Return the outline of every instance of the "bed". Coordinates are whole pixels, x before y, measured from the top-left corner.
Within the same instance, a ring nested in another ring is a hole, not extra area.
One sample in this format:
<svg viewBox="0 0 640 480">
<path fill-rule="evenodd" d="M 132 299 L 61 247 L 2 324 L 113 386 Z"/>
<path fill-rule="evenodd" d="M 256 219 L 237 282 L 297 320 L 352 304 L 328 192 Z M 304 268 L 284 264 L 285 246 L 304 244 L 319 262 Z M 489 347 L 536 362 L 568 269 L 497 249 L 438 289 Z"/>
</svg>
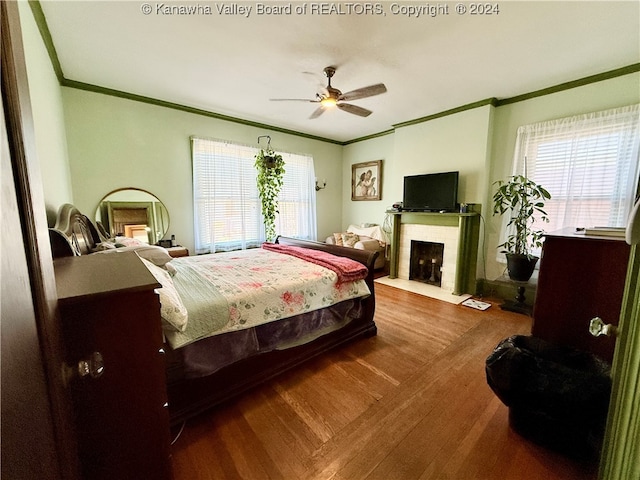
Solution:
<svg viewBox="0 0 640 480">
<path fill-rule="evenodd" d="M 165 338 L 167 388 L 171 424 L 176 425 L 324 352 L 357 339 L 376 335 L 374 319 L 375 301 L 373 273 L 377 253 L 279 236 L 275 243 L 254 250 L 195 256 L 165 260 L 160 246 L 122 246 L 118 250 L 134 249 L 163 286 L 159 289 Z M 75 255 L 98 255 L 110 253 L 112 240 L 104 238 L 90 219 L 72 205 L 66 203 L 59 210 L 55 227 L 50 229 L 50 239 L 54 258 Z M 208 282 L 216 285 L 210 299 L 225 294 L 235 295 L 217 301 L 202 301 L 210 295 L 203 291 Z M 302 282 L 298 285 L 281 285 L 287 278 Z M 166 295 L 177 295 L 178 308 Z M 291 274 L 288 268 L 302 268 L 301 273 Z M 269 294 L 263 300 L 257 296 L 265 291 Z M 176 317 L 165 314 L 168 307 Z M 231 275 L 223 275 L 226 269 Z"/>
</svg>

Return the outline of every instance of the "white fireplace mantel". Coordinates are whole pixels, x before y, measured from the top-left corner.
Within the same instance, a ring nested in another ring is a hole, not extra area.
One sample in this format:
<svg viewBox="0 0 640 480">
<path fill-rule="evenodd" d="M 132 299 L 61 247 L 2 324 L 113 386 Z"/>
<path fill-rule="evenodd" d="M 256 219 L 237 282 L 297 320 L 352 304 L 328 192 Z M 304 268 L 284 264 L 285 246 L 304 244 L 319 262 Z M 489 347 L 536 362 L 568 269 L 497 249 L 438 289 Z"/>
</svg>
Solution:
<svg viewBox="0 0 640 480">
<path fill-rule="evenodd" d="M 393 216 L 393 227 L 390 258 L 390 268 L 389 279 L 408 277 L 408 255 L 406 251 L 406 244 L 410 244 L 411 238 L 426 241 L 436 241 L 440 238 L 446 238 L 449 246 L 445 245 L 445 261 L 443 265 L 443 289 L 449 290 L 455 295 L 466 293 L 475 293 L 476 271 L 479 231 L 479 214 L 475 212 L 465 213 L 400 212 L 386 212 Z M 423 227 L 430 226 L 435 228 Z"/>
</svg>

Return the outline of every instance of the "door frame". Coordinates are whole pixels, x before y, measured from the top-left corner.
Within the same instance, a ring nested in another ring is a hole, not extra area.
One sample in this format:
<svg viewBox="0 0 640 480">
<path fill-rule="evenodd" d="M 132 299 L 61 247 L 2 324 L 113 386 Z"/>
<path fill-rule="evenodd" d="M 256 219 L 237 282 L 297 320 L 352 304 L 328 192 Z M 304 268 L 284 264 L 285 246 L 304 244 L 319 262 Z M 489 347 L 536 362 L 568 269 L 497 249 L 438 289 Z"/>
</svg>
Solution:
<svg viewBox="0 0 640 480">
<path fill-rule="evenodd" d="M 0 8 L 1 70 L 3 127 L 6 131 L 6 143 L 9 153 L 11 167 L 10 172 L 1 172 L 12 176 L 6 183 L 13 186 L 13 199 L 8 199 L 14 206 L 14 213 L 22 230 L 14 232 L 16 241 L 2 247 L 1 255 L 10 255 L 13 247 L 25 258 L 22 264 L 28 277 L 25 281 L 30 291 L 32 314 L 30 318 L 22 316 L 19 320 L 23 323 L 10 334 L 17 336 L 16 331 L 32 331 L 36 337 L 40 352 L 32 352 L 33 363 L 38 371 L 18 373 L 10 379 L 19 382 L 37 382 L 38 372 L 42 373 L 44 381 L 38 388 L 45 390 L 45 399 L 16 398 L 16 410 L 3 412 L 3 423 L 8 413 L 7 421 L 22 422 L 21 438 L 3 438 L 3 451 L 6 445 L 32 440 L 28 450 L 11 449 L 12 461 L 24 462 L 28 471 L 39 468 L 44 470 L 39 478 L 80 480 L 80 472 L 71 400 L 64 383 L 63 374 L 63 347 L 57 303 L 57 295 L 43 191 L 36 151 L 35 137 L 18 5 L 16 1 L 1 1 Z M 29 414 L 32 402 L 44 405 L 42 413 L 50 425 L 44 445 L 36 442 L 31 428 L 37 428 Z M 39 452 L 49 445 L 55 450 L 42 453 L 54 458 L 55 467 L 39 465 Z M 2 340 L 9 343 L 21 341 L 13 336 Z M 15 395 L 21 395 L 18 388 Z"/>
<path fill-rule="evenodd" d="M 612 394 L 598 477 L 603 480 L 625 480 L 633 478 L 640 478 L 640 252 L 637 245 L 632 245 L 620 320 L 618 326 L 619 335 L 617 339 L 612 368 Z"/>
</svg>

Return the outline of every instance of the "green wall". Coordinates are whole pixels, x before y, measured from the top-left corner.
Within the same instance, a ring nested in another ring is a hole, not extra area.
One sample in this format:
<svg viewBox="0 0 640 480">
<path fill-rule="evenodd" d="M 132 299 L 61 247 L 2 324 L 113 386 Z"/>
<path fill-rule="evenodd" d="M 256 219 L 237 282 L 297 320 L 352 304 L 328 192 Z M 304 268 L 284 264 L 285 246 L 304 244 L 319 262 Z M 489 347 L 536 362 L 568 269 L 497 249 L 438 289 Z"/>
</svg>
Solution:
<svg viewBox="0 0 640 480">
<path fill-rule="evenodd" d="M 395 201 L 402 200 L 402 183 L 404 175 L 442 171 L 459 170 L 461 175 L 459 197 L 460 202 L 481 203 L 483 218 L 478 259 L 478 276 L 493 280 L 501 276 L 505 269 L 505 264 L 497 258 L 497 248 L 501 217 L 491 217 L 491 200 L 493 193 L 493 182 L 510 176 L 517 128 L 522 125 L 606 109 L 640 102 L 640 73 L 629 74 L 512 103 L 493 102 L 499 106 L 489 104 L 438 117 L 427 121 L 397 128 L 393 134 L 350 144 L 344 147 L 342 222 L 344 226 L 366 222 L 384 224 L 386 211 Z M 377 202 L 354 202 L 350 200 L 350 173 L 352 164 L 381 158 L 385 160 L 382 200 Z"/>
<path fill-rule="evenodd" d="M 371 223 L 382 223 L 385 219 L 385 211 L 391 207 L 394 202 L 403 200 L 403 176 L 409 175 L 447 171 L 460 171 L 459 201 L 469 203 L 482 203 L 486 182 L 486 166 L 491 124 L 494 106 L 488 105 L 484 106 L 467 110 L 460 113 L 397 128 L 390 134 L 345 146 L 343 173 L 343 221 L 345 228 L 348 224 Z M 383 159 L 383 174 L 382 197 L 381 201 L 351 201 L 351 164 L 379 159 Z"/>
<path fill-rule="evenodd" d="M 497 107 L 495 112 L 491 158 L 491 171 L 488 176 L 489 186 L 499 179 L 503 179 L 511 175 L 517 128 L 523 125 L 628 105 L 640 102 L 640 72 L 622 76 L 519 102 Z M 497 262 L 496 257 L 501 218 L 490 216 L 489 208 L 484 208 L 487 226 L 486 247 L 487 269 L 487 279 L 493 279 L 501 275 L 504 269 L 504 264 Z M 489 202 L 492 196 L 487 196 L 484 202 Z"/>
<path fill-rule="evenodd" d="M 339 229 L 342 200 L 341 180 L 342 146 L 335 144 L 250 126 L 117 97 L 66 87 L 62 87 L 69 149 L 69 160 L 75 204 L 83 212 L 93 215 L 101 198 L 112 190 L 124 187 L 142 188 L 156 195 L 168 208 L 170 219 L 168 235 L 174 234 L 179 243 L 194 251 L 190 136 L 194 135 L 253 145 L 257 145 L 258 136 L 270 134 L 272 146 L 277 150 L 310 154 L 314 157 L 316 178 L 327 181 L 327 187 L 317 193 L 318 234 Z"/>
<path fill-rule="evenodd" d="M 351 224 L 358 225 L 364 223 L 375 223 L 383 225 L 385 216 L 384 212 L 397 200 L 402 200 L 390 188 L 394 185 L 388 178 L 393 178 L 395 169 L 398 162 L 394 154 L 396 135 L 388 134 L 365 141 L 346 145 L 343 153 L 344 159 L 342 167 L 342 194 L 343 202 L 341 206 L 341 221 L 338 232 L 346 228 Z M 381 200 L 369 201 L 351 201 L 351 188 L 352 165 L 357 163 L 368 162 L 382 159 L 382 171 Z M 326 232 L 330 234 L 335 232 Z"/>
<path fill-rule="evenodd" d="M 167 205 L 171 218 L 170 230 L 186 247 L 193 248 L 191 185 L 190 135 L 198 135 L 256 145 L 258 135 L 271 134 L 273 146 L 282 150 L 313 154 L 317 178 L 327 180 L 327 188 L 317 193 L 319 240 L 354 223 L 385 223 L 385 211 L 396 201 L 402 199 L 402 179 L 404 175 L 453 170 L 461 171 L 459 202 L 482 203 L 484 218 L 478 269 L 479 275 L 492 280 L 503 274 L 504 266 L 496 256 L 500 219 L 489 215 L 493 181 L 510 175 L 516 131 L 520 125 L 615 107 L 640 101 L 640 72 L 497 107 L 487 104 L 430 120 L 399 127 L 391 133 L 343 146 L 282 133 L 111 96 L 66 87 L 62 87 L 69 152 L 73 197 L 81 211 L 93 212 L 102 196 L 117 187 L 138 187 L 153 192 Z M 351 166 L 355 163 L 383 159 L 382 199 L 378 201 L 351 201 Z"/>
<path fill-rule="evenodd" d="M 18 2 L 22 31 L 35 134 L 37 155 L 40 165 L 48 221 L 51 227 L 60 204 L 73 202 L 70 172 L 68 162 L 67 145 L 63 103 L 60 86 L 30 8 L 27 2 Z"/>
</svg>

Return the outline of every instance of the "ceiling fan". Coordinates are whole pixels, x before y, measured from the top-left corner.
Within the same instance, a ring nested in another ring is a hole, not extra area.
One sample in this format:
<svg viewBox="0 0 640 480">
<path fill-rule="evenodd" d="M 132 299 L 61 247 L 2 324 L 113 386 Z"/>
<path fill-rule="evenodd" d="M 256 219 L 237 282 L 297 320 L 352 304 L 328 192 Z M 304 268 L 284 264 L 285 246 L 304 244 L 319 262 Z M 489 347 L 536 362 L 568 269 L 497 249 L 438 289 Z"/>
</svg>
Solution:
<svg viewBox="0 0 640 480">
<path fill-rule="evenodd" d="M 321 104 L 308 118 L 313 119 L 319 117 L 324 111 L 330 108 L 336 107 L 346 112 L 363 117 L 369 116 L 373 111 L 345 102 L 356 100 L 381 94 L 387 91 L 386 86 L 381 83 L 361 88 L 344 93 L 331 86 L 331 80 L 337 68 L 329 66 L 324 69 L 325 74 L 328 80 L 327 86 L 322 94 L 316 93 L 316 99 L 270 99 L 273 101 L 300 101 Z"/>
</svg>

